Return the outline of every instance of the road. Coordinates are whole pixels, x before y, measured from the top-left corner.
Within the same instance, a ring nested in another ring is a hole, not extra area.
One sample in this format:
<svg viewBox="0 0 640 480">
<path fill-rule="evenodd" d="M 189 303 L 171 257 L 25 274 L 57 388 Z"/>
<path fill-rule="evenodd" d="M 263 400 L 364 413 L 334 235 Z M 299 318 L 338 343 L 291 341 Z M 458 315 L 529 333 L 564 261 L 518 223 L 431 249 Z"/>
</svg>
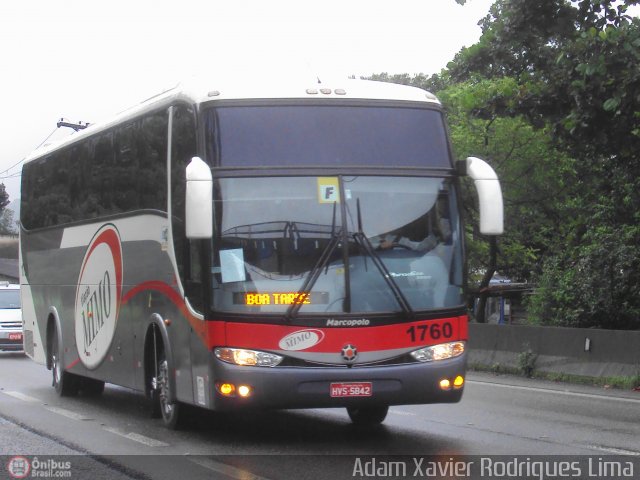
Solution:
<svg viewBox="0 0 640 480">
<path fill-rule="evenodd" d="M 54 392 L 49 371 L 21 354 L 0 354 L 0 438 L 12 438 L 0 445 L 0 455 L 82 455 L 93 478 L 172 478 L 276 479 L 283 478 L 352 478 L 354 456 L 394 455 L 417 456 L 444 455 L 453 459 L 473 455 L 539 455 L 598 456 L 619 455 L 640 463 L 640 393 L 616 391 L 470 372 L 463 399 L 459 404 L 392 407 L 384 425 L 371 429 L 360 429 L 352 426 L 344 409 L 284 411 L 245 415 L 216 414 L 197 410 L 185 431 L 168 431 L 159 422 L 148 417 L 149 404 L 143 395 L 109 384 L 101 397 L 60 398 Z"/>
</svg>

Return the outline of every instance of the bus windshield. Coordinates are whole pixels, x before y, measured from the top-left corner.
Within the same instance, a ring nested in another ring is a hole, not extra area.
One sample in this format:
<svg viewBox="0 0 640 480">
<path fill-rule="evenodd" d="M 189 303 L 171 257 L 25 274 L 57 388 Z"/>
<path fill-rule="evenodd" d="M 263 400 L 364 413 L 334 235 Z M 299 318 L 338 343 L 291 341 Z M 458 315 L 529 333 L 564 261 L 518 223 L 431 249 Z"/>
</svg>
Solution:
<svg viewBox="0 0 640 480">
<path fill-rule="evenodd" d="M 303 176 L 295 177 L 218 178 L 219 195 L 215 201 L 216 234 L 214 238 L 213 289 L 213 309 L 221 312 L 287 314 L 295 302 L 298 314 L 329 312 L 364 313 L 413 312 L 461 306 L 462 266 L 461 237 L 454 186 L 450 180 L 442 178 L 375 176 L 350 176 L 328 177 Z"/>
</svg>

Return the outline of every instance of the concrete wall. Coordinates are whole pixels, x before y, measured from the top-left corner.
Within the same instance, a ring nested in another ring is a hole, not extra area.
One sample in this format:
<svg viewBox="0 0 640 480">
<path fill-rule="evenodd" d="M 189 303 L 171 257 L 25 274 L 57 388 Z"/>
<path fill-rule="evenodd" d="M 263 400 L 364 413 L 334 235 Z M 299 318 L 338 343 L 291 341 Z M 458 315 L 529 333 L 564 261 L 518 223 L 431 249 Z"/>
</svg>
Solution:
<svg viewBox="0 0 640 480">
<path fill-rule="evenodd" d="M 469 324 L 469 365 L 477 364 L 491 367 L 497 364 L 518 369 L 518 355 L 529 349 L 536 355 L 535 370 L 544 372 L 573 374 L 596 377 L 609 376 L 631 376 L 640 374 L 640 331 L 624 331 L 511 325 Z"/>
</svg>

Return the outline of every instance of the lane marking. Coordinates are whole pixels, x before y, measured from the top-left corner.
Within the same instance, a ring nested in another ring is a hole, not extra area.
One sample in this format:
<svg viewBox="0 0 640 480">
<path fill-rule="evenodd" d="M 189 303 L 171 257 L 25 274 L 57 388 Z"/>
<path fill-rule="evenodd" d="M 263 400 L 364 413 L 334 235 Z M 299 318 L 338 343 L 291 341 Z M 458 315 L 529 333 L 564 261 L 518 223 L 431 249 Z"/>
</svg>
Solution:
<svg viewBox="0 0 640 480">
<path fill-rule="evenodd" d="M 188 460 L 207 469 L 236 480 L 269 480 L 267 478 L 252 474 L 251 472 L 221 463 L 207 458 L 187 457 Z"/>
<path fill-rule="evenodd" d="M 640 452 L 636 451 L 627 450 L 619 448 L 612 447 L 608 447 L 593 445 L 588 445 L 589 448 L 617 455 L 636 456 L 640 457 Z"/>
<path fill-rule="evenodd" d="M 20 392 L 14 391 L 5 391 L 1 392 L 3 393 L 14 398 L 24 401 L 31 402 L 41 402 L 39 399 L 29 396 Z"/>
<path fill-rule="evenodd" d="M 166 447 L 170 444 L 133 432 L 124 432 L 116 428 L 112 427 L 103 427 L 106 431 L 139 443 L 152 447 Z"/>
<path fill-rule="evenodd" d="M 61 408 L 53 406 L 44 406 L 45 409 L 51 412 L 71 419 L 80 421 L 83 420 L 88 420 L 90 419 L 78 413 Z"/>
<path fill-rule="evenodd" d="M 584 398 L 611 401 L 615 401 L 629 403 L 636 403 L 640 404 L 640 399 L 593 394 L 589 394 L 577 392 L 573 392 L 564 390 L 546 389 L 545 388 L 503 384 L 476 380 L 467 380 L 465 383 L 485 385 L 495 387 L 514 389 L 526 391 L 532 391 L 542 393 L 558 394 L 568 396 L 572 396 Z"/>
<path fill-rule="evenodd" d="M 399 415 L 404 416 L 415 416 L 418 415 L 414 413 L 401 410 L 394 409 L 390 409 L 389 412 L 390 413 Z"/>
</svg>

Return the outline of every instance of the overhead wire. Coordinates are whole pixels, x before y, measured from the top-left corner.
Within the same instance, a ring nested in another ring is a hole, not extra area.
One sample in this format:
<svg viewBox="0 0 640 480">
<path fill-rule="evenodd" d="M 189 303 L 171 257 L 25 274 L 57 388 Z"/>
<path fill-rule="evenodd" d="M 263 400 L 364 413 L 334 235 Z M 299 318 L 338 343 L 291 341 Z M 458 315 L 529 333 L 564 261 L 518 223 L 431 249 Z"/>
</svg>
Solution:
<svg viewBox="0 0 640 480">
<path fill-rule="evenodd" d="M 8 172 L 12 169 L 18 166 L 26 160 L 26 156 L 20 160 L 13 165 L 4 170 L 0 174 L 0 180 L 14 178 L 21 176 L 21 172 L 18 172 L 10 174 Z M 34 150 L 36 150 L 42 146 L 58 129 L 56 126 L 51 132 Z"/>
</svg>

